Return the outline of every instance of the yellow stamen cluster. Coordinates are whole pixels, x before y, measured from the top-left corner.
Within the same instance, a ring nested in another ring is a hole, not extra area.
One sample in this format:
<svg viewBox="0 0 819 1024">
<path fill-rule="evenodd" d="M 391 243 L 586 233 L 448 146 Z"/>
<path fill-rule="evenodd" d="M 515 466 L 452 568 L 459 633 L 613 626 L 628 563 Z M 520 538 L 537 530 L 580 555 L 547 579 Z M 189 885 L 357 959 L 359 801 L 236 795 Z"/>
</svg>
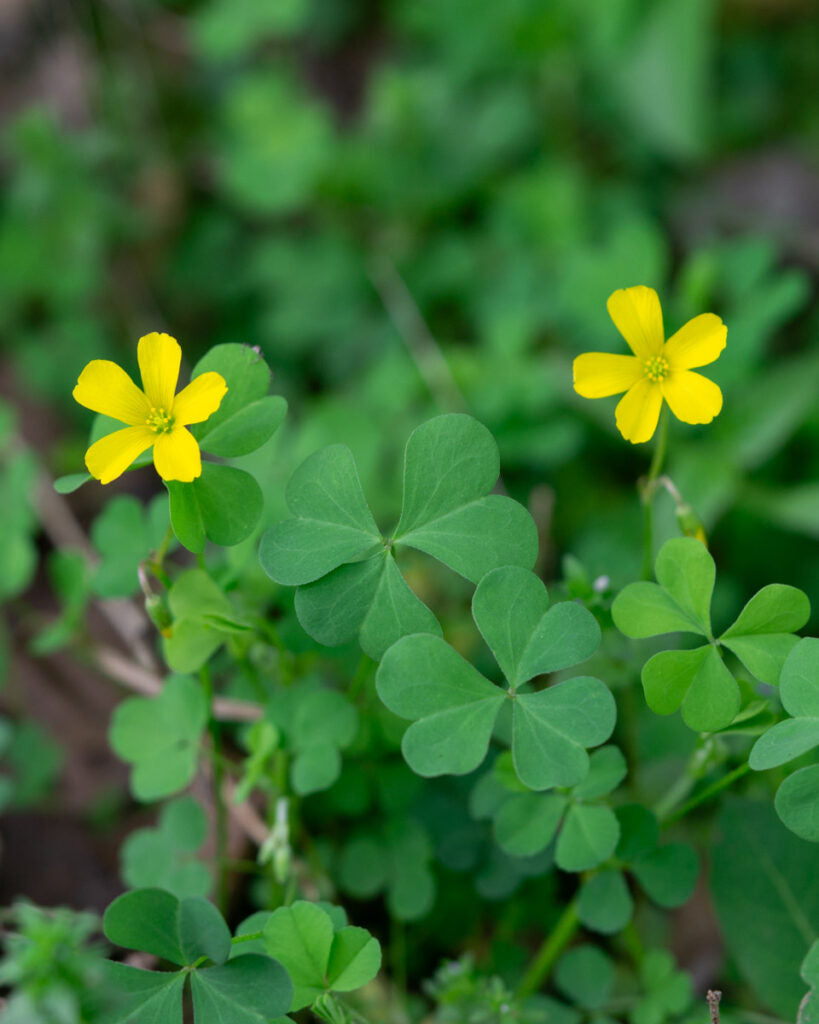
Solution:
<svg viewBox="0 0 819 1024">
<path fill-rule="evenodd" d="M 668 376 L 670 369 L 667 359 L 664 356 L 658 355 L 652 357 L 645 361 L 644 366 L 644 373 L 650 381 L 657 383 Z"/>
<path fill-rule="evenodd" d="M 170 432 L 174 424 L 174 418 L 163 408 L 156 408 L 152 406 L 150 414 L 146 420 L 147 426 L 157 434 L 161 434 Z"/>
</svg>

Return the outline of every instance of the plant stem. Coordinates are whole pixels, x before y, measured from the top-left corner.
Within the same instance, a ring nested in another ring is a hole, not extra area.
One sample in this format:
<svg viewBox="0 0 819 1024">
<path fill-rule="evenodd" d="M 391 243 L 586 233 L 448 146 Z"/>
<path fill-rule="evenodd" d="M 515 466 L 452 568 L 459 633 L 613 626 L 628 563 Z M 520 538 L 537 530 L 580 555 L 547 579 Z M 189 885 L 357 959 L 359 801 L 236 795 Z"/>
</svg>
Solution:
<svg viewBox="0 0 819 1024">
<path fill-rule="evenodd" d="M 663 824 L 668 826 L 686 816 L 689 812 L 730 786 L 738 779 L 747 774 L 750 769 L 749 763 L 745 762 L 703 790 L 677 810 L 664 817 Z"/>
<path fill-rule="evenodd" d="M 642 578 L 647 580 L 651 578 L 653 561 L 653 500 L 656 489 L 657 480 L 662 470 L 666 455 L 667 448 L 669 419 L 666 405 L 662 404 L 654 453 L 648 475 L 640 485 L 640 495 L 644 508 L 644 536 Z"/>
<path fill-rule="evenodd" d="M 574 899 L 566 907 L 553 929 L 544 941 L 524 976 L 517 990 L 518 997 L 523 998 L 531 995 L 539 990 L 561 952 L 571 940 L 579 925 L 576 902 Z"/>
<path fill-rule="evenodd" d="M 204 665 L 200 670 L 200 678 L 209 709 L 209 725 L 213 748 L 213 794 L 216 817 L 216 863 L 218 878 L 218 905 L 223 914 L 227 912 L 228 892 L 227 845 L 227 812 L 223 794 L 224 772 L 223 759 L 221 751 L 221 741 L 220 726 L 213 713 L 214 696 L 212 680 L 208 666 Z"/>
<path fill-rule="evenodd" d="M 682 773 L 662 797 L 658 800 L 653 809 L 655 815 L 662 823 L 671 813 L 688 795 L 698 780 L 705 774 L 714 750 L 714 740 L 709 736 L 701 737 L 698 745 L 691 754 Z"/>
</svg>

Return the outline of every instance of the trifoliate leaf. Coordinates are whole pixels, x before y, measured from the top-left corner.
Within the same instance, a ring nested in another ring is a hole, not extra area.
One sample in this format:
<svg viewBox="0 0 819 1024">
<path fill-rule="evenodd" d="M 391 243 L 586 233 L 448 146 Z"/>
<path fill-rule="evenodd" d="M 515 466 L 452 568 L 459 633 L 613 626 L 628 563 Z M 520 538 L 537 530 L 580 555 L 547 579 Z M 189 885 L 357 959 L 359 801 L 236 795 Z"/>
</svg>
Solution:
<svg viewBox="0 0 819 1024">
<path fill-rule="evenodd" d="M 792 717 L 773 726 L 756 741 L 749 757 L 750 768 L 759 771 L 783 764 L 819 745 L 819 639 L 805 638 L 799 641 L 787 658 L 782 669 L 779 692 L 784 708 Z"/>
</svg>

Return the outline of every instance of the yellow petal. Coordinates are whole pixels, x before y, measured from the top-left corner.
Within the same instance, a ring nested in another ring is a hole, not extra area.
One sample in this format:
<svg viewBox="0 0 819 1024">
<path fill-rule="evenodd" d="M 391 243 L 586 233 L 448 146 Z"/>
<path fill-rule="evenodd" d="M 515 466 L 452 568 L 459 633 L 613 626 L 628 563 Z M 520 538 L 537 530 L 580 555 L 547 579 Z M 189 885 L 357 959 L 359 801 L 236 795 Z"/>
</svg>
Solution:
<svg viewBox="0 0 819 1024">
<path fill-rule="evenodd" d="M 134 426 L 144 426 L 149 412 L 149 403 L 145 395 L 134 383 L 128 374 L 117 364 L 108 360 L 92 360 L 83 370 L 73 391 L 73 397 L 80 404 L 96 412 L 101 413 Z"/>
<path fill-rule="evenodd" d="M 612 320 L 636 356 L 642 361 L 660 353 L 664 340 L 662 313 L 658 295 L 654 289 L 644 286 L 637 286 L 615 291 L 608 299 L 607 308 Z"/>
<path fill-rule="evenodd" d="M 223 377 L 215 372 L 207 372 L 193 379 L 174 399 L 173 414 L 175 422 L 179 425 L 203 422 L 209 418 L 218 408 L 228 388 Z"/>
<path fill-rule="evenodd" d="M 177 341 L 168 334 L 154 332 L 139 339 L 138 347 L 138 361 L 144 390 L 152 406 L 170 412 L 172 407 L 179 374 L 181 358 L 181 349 Z"/>
<path fill-rule="evenodd" d="M 630 388 L 618 404 L 615 412 L 617 426 L 624 438 L 632 443 L 641 443 L 650 440 L 655 431 L 659 417 L 663 395 L 659 384 L 643 377 Z"/>
<path fill-rule="evenodd" d="M 157 471 L 164 480 L 190 482 L 201 475 L 201 459 L 199 447 L 192 434 L 182 426 L 177 426 L 171 432 L 160 435 L 156 441 L 154 449 L 154 464 Z"/>
<path fill-rule="evenodd" d="M 692 319 L 667 340 L 663 353 L 668 360 L 672 370 L 685 370 L 706 365 L 716 360 L 726 345 L 727 328 L 719 317 L 712 313 L 704 313 Z"/>
<path fill-rule="evenodd" d="M 582 355 L 574 359 L 573 370 L 574 390 L 584 398 L 600 398 L 624 392 L 639 380 L 642 375 L 640 362 L 637 357 L 595 352 Z"/>
<path fill-rule="evenodd" d="M 661 384 L 662 392 L 675 416 L 682 421 L 691 424 L 710 423 L 721 410 L 723 402 L 721 390 L 714 382 L 700 374 L 684 370 L 671 373 Z"/>
<path fill-rule="evenodd" d="M 130 466 L 133 461 L 153 444 L 157 435 L 145 425 L 128 427 L 105 436 L 91 446 L 86 452 L 85 461 L 89 473 L 103 484 L 107 484 L 118 477 Z"/>
</svg>

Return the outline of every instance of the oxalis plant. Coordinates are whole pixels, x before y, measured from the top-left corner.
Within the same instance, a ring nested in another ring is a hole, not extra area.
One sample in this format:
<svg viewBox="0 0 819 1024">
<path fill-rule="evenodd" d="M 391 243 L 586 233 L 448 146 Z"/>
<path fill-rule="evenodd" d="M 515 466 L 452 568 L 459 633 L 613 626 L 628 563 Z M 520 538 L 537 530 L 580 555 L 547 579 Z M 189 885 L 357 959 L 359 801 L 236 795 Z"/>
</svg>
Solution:
<svg viewBox="0 0 819 1024">
<path fill-rule="evenodd" d="M 704 312 L 666 339 L 655 291 L 638 286 L 613 293 L 608 309 L 632 354 L 588 353 L 574 361 L 574 390 L 594 400 L 621 393 L 615 423 L 630 444 L 657 443 L 637 496 L 644 509 L 644 576 L 615 593 L 570 557 L 548 590 L 538 570 L 538 531 L 528 509 L 505 492 L 495 440 L 481 423 L 464 413 L 445 413 L 420 424 L 405 441 L 400 505 L 380 523 L 361 484 L 354 452 L 341 443 L 314 450 L 287 479 L 282 502 L 269 441 L 285 420 L 286 402 L 270 392 L 271 373 L 257 350 L 219 344 L 192 369 L 190 383 L 178 390 L 181 347 L 165 333 L 143 337 L 137 351 L 142 387 L 110 361 L 92 361 L 81 373 L 73 397 L 96 414 L 84 473 L 56 481 L 64 495 L 93 478 L 103 484 L 152 461 L 168 493 L 143 507 L 130 497 L 113 498 L 91 529 L 97 558 L 90 586 L 75 572 L 71 624 L 80 621 L 85 598 L 142 595 L 163 669 L 155 671 L 108 651 L 93 653 L 99 666 L 140 695 L 121 700 L 110 723 L 110 745 L 129 768 L 133 798 L 158 810 L 156 822 L 127 836 L 120 855 L 126 891 L 109 905 L 102 922 L 109 957 L 79 951 L 92 927 L 84 917 L 70 977 L 84 1019 L 119 1024 L 281 1024 L 286 1021 L 574 1024 L 819 1021 L 819 764 L 819 639 L 798 637 L 811 612 L 806 594 L 780 581 L 712 605 L 718 573 L 702 525 L 664 469 L 670 413 L 686 424 L 710 423 L 723 406 L 720 388 L 696 370 L 721 355 L 728 331 L 717 315 Z M 15 989 L 7 1011 L 21 1021 L 42 1010 L 43 938 L 67 927 L 28 908 L 8 922 L 14 936 L 1 969 Z M 696 969 L 672 947 L 670 925 L 677 907 L 708 915 L 708 885 L 727 954 Z M 658 546 L 652 520 L 659 492 L 672 496 L 679 533 Z M 650 731 L 673 738 L 675 760 L 651 755 Z M 744 977 L 757 1005 L 732 1004 Z M 460 953 L 442 964 L 425 958 L 425 949 Z"/>
</svg>

